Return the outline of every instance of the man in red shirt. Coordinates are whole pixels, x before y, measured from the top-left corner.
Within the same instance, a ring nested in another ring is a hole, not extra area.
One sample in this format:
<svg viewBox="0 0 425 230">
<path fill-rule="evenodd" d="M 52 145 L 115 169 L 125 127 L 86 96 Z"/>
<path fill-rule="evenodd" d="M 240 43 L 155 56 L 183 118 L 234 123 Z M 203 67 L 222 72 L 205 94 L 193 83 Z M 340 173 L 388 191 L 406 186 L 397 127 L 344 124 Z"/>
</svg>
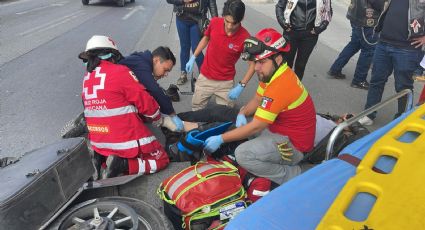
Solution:
<svg viewBox="0 0 425 230">
<path fill-rule="evenodd" d="M 245 11 L 245 4 L 240 0 L 227 0 L 224 5 L 222 17 L 216 17 L 212 18 L 210 24 L 203 37 L 186 66 L 186 70 L 188 73 L 192 71 L 196 57 L 201 54 L 203 49 L 208 46 L 203 63 L 200 70 L 200 74 L 195 85 L 195 91 L 192 100 L 192 110 L 198 110 L 206 107 L 209 99 L 214 95 L 216 96 L 216 103 L 233 107 L 234 104 L 232 100 L 236 100 L 242 92 L 244 88 L 254 73 L 254 66 L 251 62 L 248 70 L 241 81 L 232 89 L 234 85 L 234 78 L 236 73 L 235 66 L 243 50 L 243 41 L 250 36 L 247 30 L 241 24 Z"/>
<path fill-rule="evenodd" d="M 306 89 L 293 71 L 288 66 L 282 54 L 290 50 L 289 45 L 279 32 L 269 27 L 258 32 L 255 38 L 250 38 L 245 41 L 245 50 L 250 57 L 255 60 L 255 67 L 260 83 L 254 96 L 240 111 L 237 117 L 236 124 L 237 128 L 226 133 L 208 138 L 205 142 L 205 150 L 212 152 L 216 151 L 222 143 L 240 140 L 250 137 L 257 133 L 262 133 L 257 137 L 236 147 L 235 154 L 238 164 L 256 176 L 267 178 L 280 185 L 302 172 L 298 164 L 304 157 L 303 153 L 313 150 L 316 124 L 316 114 L 313 102 Z M 252 121 L 247 123 L 246 116 L 254 115 Z"/>
<path fill-rule="evenodd" d="M 115 64 L 123 57 L 114 42 L 110 37 L 95 35 L 87 43 L 86 50 L 79 55 L 86 65 L 87 71 L 83 83 L 82 97 L 84 105 L 84 114 L 89 132 L 88 138 L 94 151 L 101 156 L 106 157 L 106 170 L 101 174 L 102 178 L 107 178 L 117 176 L 122 173 L 135 174 L 147 174 L 154 173 L 166 167 L 169 162 L 168 156 L 159 142 L 148 128 L 144 125 L 144 121 L 151 121 L 155 123 L 162 121 L 158 104 L 155 100 L 138 81 L 133 72 L 127 66 Z"/>
</svg>

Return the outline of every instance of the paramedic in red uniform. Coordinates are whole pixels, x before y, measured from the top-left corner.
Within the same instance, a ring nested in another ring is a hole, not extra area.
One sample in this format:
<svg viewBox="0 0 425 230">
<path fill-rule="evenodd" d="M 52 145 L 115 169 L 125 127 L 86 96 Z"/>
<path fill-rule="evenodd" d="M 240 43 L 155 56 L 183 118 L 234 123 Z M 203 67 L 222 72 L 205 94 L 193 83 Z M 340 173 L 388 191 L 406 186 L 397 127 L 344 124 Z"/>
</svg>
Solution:
<svg viewBox="0 0 425 230">
<path fill-rule="evenodd" d="M 290 48 L 280 33 L 273 29 L 267 28 L 258 32 L 255 38 L 250 38 L 246 40 L 244 45 L 246 54 L 245 58 L 254 59 L 256 72 L 260 82 L 255 95 L 240 111 L 237 117 L 236 124 L 237 128 L 226 133 L 208 138 L 205 142 L 205 150 L 212 152 L 216 151 L 222 143 L 240 140 L 251 137 L 258 132 L 260 135 L 238 146 L 235 152 L 237 163 L 256 176 L 268 178 L 277 184 L 281 184 L 301 173 L 301 169 L 298 164 L 304 157 L 303 153 L 313 150 L 316 122 L 316 113 L 312 99 L 305 88 L 291 68 L 289 68 L 283 56 Z M 247 123 L 246 116 L 254 115 L 252 121 Z"/>
<path fill-rule="evenodd" d="M 102 173 L 102 178 L 107 178 L 117 176 L 123 173 L 134 174 L 149 174 L 154 173 L 166 167 L 169 162 L 168 156 L 159 142 L 144 124 L 145 120 L 156 124 L 162 121 L 158 104 L 140 83 L 128 67 L 116 64 L 122 57 L 114 41 L 110 38 L 105 36 L 95 35 L 87 41 L 86 50 L 79 55 L 86 65 L 87 72 L 84 78 L 82 96 L 84 107 L 84 112 L 89 132 L 88 138 L 94 151 L 106 158 L 106 168 Z"/>
<path fill-rule="evenodd" d="M 192 110 L 194 111 L 205 108 L 210 98 L 215 95 L 217 104 L 233 107 L 234 102 L 240 95 L 248 82 L 252 77 L 254 73 L 254 67 L 252 63 L 241 81 L 234 87 L 234 80 L 236 72 L 235 65 L 242 53 L 244 40 L 250 36 L 247 30 L 241 24 L 245 11 L 245 4 L 240 0 L 227 0 L 224 4 L 223 13 L 223 17 L 216 17 L 212 18 L 210 23 L 202 38 L 192 56 L 186 65 L 186 72 L 191 73 L 195 60 L 198 55 L 202 54 L 202 50 L 207 47 L 204 60 L 201 67 L 199 76 L 196 82 L 194 94 L 192 98 Z"/>
</svg>

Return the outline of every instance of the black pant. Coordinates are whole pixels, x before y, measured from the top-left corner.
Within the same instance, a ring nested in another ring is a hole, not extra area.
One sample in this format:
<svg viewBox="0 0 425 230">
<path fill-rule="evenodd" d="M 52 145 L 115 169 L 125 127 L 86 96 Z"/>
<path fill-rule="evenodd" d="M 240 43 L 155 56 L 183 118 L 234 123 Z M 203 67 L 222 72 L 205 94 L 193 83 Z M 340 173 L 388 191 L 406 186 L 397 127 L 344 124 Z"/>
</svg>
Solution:
<svg viewBox="0 0 425 230">
<path fill-rule="evenodd" d="M 179 112 L 178 117 L 185 121 L 196 122 L 219 122 L 236 121 L 236 120 L 239 110 L 235 108 L 231 108 L 227 106 L 223 105 L 212 105 L 200 110 L 180 113 Z"/>
<path fill-rule="evenodd" d="M 298 30 L 296 31 L 291 31 L 287 33 L 289 37 L 291 47 L 290 51 L 286 57 L 288 65 L 294 70 L 300 80 L 302 80 L 307 62 L 318 40 L 318 35 L 314 34 L 311 34 L 310 30 Z M 295 66 L 293 65 L 295 61 Z M 296 55 L 296 60 L 295 58 Z"/>
</svg>

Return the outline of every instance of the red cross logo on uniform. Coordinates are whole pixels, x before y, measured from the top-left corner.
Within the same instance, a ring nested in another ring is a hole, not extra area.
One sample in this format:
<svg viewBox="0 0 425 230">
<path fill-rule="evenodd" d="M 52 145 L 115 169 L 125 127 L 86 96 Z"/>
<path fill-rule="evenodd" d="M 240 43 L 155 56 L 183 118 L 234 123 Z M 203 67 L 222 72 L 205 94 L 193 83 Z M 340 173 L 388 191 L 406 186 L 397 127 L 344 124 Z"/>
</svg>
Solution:
<svg viewBox="0 0 425 230">
<path fill-rule="evenodd" d="M 95 72 L 94 75 L 92 71 L 92 73 L 87 73 L 85 77 L 84 76 L 83 88 L 83 92 L 85 99 L 93 99 L 97 98 L 97 91 L 103 89 L 104 89 L 105 80 L 106 74 L 104 73 L 100 73 L 100 67 L 97 67 L 94 72 Z"/>
</svg>

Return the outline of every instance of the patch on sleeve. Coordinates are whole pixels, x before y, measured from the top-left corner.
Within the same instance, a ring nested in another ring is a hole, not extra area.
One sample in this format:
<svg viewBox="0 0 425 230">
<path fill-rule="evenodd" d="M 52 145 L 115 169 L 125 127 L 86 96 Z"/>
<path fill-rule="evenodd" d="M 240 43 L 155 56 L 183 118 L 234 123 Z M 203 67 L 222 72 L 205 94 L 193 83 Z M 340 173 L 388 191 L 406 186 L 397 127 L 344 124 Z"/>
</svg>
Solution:
<svg viewBox="0 0 425 230">
<path fill-rule="evenodd" d="M 102 134 L 109 134 L 110 132 L 110 130 L 109 125 L 87 125 L 88 130 L 93 133 Z"/>
<path fill-rule="evenodd" d="M 129 71 L 129 73 L 136 82 L 139 82 L 137 78 L 133 72 L 131 71 Z"/>
<path fill-rule="evenodd" d="M 268 97 L 263 97 L 262 100 L 261 107 L 265 109 L 270 109 L 273 102 L 273 99 Z"/>
</svg>

